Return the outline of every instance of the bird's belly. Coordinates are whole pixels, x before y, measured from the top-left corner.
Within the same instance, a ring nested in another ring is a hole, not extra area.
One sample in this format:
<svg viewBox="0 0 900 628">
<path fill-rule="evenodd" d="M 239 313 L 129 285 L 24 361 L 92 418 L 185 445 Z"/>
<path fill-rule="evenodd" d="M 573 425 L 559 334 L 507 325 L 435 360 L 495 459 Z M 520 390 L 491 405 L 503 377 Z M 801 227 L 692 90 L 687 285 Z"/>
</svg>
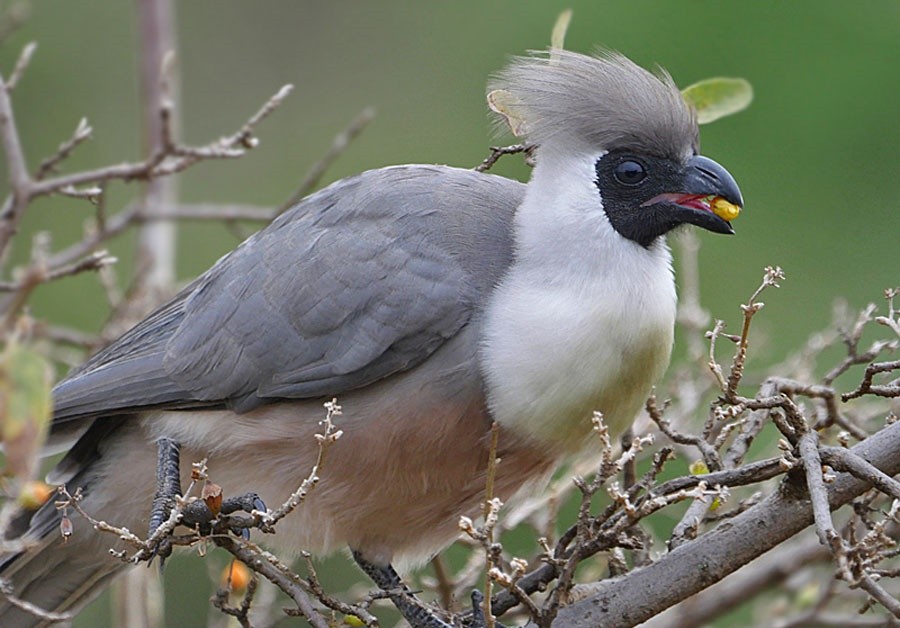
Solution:
<svg viewBox="0 0 900 628">
<path fill-rule="evenodd" d="M 369 560 L 413 563 L 425 560 L 457 537 L 460 515 L 477 516 L 485 493 L 490 444 L 489 421 L 481 398 L 466 398 L 403 409 L 402 404 L 373 413 L 374 408 L 356 406 L 353 394 L 342 401 L 343 415 L 334 420 L 344 434 L 328 447 L 318 482 L 303 503 L 277 526 L 275 535 L 261 540 L 293 553 L 305 550 L 319 555 L 348 546 L 363 551 Z M 214 452 L 183 446 L 182 459 L 184 468 L 196 459 L 208 457 L 210 479 L 221 486 L 226 496 L 256 491 L 271 509 L 281 505 L 310 472 L 318 454 L 314 433 L 322 430 L 308 413 L 323 416 L 320 404 L 292 405 L 291 437 L 261 440 L 259 427 L 244 437 L 256 440 L 252 447 L 236 447 L 236 437 L 245 427 L 229 425 L 229 445 Z M 513 435 L 501 433 L 498 455 L 502 458 L 495 480 L 495 494 L 505 501 L 525 483 L 549 474 L 555 461 L 546 451 L 531 446 Z M 276 406 L 263 410 L 267 417 L 254 413 L 256 420 L 265 420 L 270 431 L 289 418 Z M 214 423 L 216 416 L 192 416 L 192 420 Z M 299 424 L 309 425 L 300 435 Z"/>
<path fill-rule="evenodd" d="M 348 392 L 337 399 L 343 410 L 334 422 L 344 434 L 328 448 L 318 482 L 302 505 L 278 524 L 275 535 L 262 540 L 294 552 L 305 550 L 319 555 L 348 545 L 364 552 L 370 560 L 422 561 L 457 537 L 459 515 L 476 515 L 485 495 L 491 419 L 486 410 L 482 385 L 475 362 L 472 338 L 460 337 L 449 343 L 420 367 L 363 389 Z M 242 415 L 221 411 L 159 413 L 144 422 L 148 441 L 164 434 L 182 443 L 182 467 L 201 458 L 208 458 L 210 479 L 221 486 L 226 496 L 255 491 L 273 508 L 281 504 L 309 474 L 319 454 L 315 435 L 323 430 L 319 423 L 326 413 L 320 401 L 302 401 L 264 406 Z M 511 431 L 501 431 L 498 454 L 502 458 L 495 481 L 495 494 L 505 501 L 527 481 L 548 475 L 556 461 L 555 456 Z"/>
</svg>

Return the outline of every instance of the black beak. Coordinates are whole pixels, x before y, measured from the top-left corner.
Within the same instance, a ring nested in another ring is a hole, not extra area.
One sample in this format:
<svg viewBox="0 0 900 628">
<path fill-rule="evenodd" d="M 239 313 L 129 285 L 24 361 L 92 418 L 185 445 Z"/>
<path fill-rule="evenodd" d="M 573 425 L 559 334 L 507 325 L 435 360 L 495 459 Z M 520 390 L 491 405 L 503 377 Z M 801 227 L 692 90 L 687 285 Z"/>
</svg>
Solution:
<svg viewBox="0 0 900 628">
<path fill-rule="evenodd" d="M 668 201 L 675 206 L 674 210 L 678 220 L 718 233 L 733 234 L 734 230 L 729 222 L 715 214 L 704 199 L 717 196 L 739 207 L 743 207 L 743 199 L 736 181 L 726 169 L 712 159 L 698 155 L 689 160 L 683 172 L 680 191 L 684 196 Z M 700 197 L 692 199 L 692 195 Z"/>
<path fill-rule="evenodd" d="M 735 216 L 743 205 L 742 195 L 735 180 L 727 170 L 716 162 L 706 157 L 698 155 L 690 159 L 680 173 L 673 177 L 669 184 L 671 190 L 653 197 L 641 205 L 645 206 L 662 205 L 666 207 L 666 218 L 673 226 L 688 223 L 718 233 L 733 234 L 734 231 L 729 221 L 718 215 L 713 206 L 717 198 L 723 199 L 734 206 Z"/>
<path fill-rule="evenodd" d="M 699 155 L 692 158 L 688 163 L 685 170 L 685 192 L 691 194 L 711 194 L 720 196 L 731 203 L 741 207 L 744 205 L 741 193 L 736 182 L 730 173 L 722 166 L 713 160 Z"/>
</svg>

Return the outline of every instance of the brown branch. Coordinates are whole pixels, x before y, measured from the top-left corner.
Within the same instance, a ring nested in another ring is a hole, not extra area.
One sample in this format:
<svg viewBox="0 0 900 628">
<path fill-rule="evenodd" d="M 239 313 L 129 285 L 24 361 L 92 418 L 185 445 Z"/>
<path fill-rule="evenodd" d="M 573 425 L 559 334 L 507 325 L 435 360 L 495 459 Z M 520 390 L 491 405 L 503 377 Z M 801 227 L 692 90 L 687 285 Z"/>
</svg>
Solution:
<svg viewBox="0 0 900 628">
<path fill-rule="evenodd" d="M 536 148 L 535 144 L 517 144 L 502 147 L 496 146 L 489 147 L 492 153 L 473 169 L 478 172 L 485 172 L 495 165 L 502 156 L 522 153 L 526 153 L 526 163 L 533 158 L 533 154 Z"/>
<path fill-rule="evenodd" d="M 699 451 L 709 469 L 716 471 L 721 470 L 722 466 L 721 458 L 713 446 L 702 437 L 689 434 L 684 434 L 673 429 L 670 423 L 663 415 L 661 409 L 657 406 L 655 396 L 651 395 L 646 402 L 645 408 L 651 419 L 669 439 L 678 444 L 694 447 Z"/>
<path fill-rule="evenodd" d="M 290 513 L 305 500 L 308 494 L 317 484 L 319 480 L 319 473 L 324 465 L 329 446 L 342 436 L 343 432 L 334 425 L 333 419 L 341 414 L 341 406 L 337 404 L 337 398 L 323 404 L 326 409 L 326 416 L 323 420 L 324 430 L 323 434 L 314 434 L 318 444 L 317 459 L 306 478 L 302 481 L 300 485 L 277 510 L 267 513 L 261 513 L 260 521 L 266 526 L 271 527 Z"/>
<path fill-rule="evenodd" d="M 74 613 L 64 612 L 60 613 L 46 610 L 32 603 L 22 599 L 14 595 L 10 583 L 5 580 L 0 580 L 0 593 L 6 601 L 24 611 L 48 623 L 53 623 L 70 622 L 74 617 Z"/>
<path fill-rule="evenodd" d="M 879 490 L 895 499 L 900 499 L 900 482 L 889 476 L 861 457 L 855 454 L 851 450 L 837 447 L 821 447 L 821 456 L 823 461 L 837 471 L 851 473 L 856 477 L 873 485 Z"/>
<path fill-rule="evenodd" d="M 223 613 L 234 617 L 243 628 L 252 628 L 249 618 L 249 614 L 250 608 L 258 588 L 259 581 L 258 577 L 252 577 L 247 585 L 245 594 L 242 599 L 239 607 L 233 607 L 229 605 L 229 597 L 231 593 L 231 576 L 229 573 L 228 587 L 219 587 L 211 599 L 213 606 Z"/>
<path fill-rule="evenodd" d="M 37 42 L 28 42 L 23 48 L 7 81 L 6 87 L 7 91 L 12 92 L 17 86 L 29 64 L 37 47 Z"/>
<path fill-rule="evenodd" d="M 62 142 L 55 153 L 42 161 L 34 175 L 34 179 L 38 181 L 44 179 L 48 175 L 56 171 L 56 166 L 69 157 L 76 148 L 91 137 L 93 130 L 88 123 L 86 118 L 82 118 L 79 122 L 72 136 L 67 140 Z"/>
<path fill-rule="evenodd" d="M 156 220 L 211 221 L 236 221 L 269 222 L 276 216 L 276 211 L 270 208 L 251 205 L 206 203 L 178 203 L 178 204 L 162 207 L 151 213 L 139 213 L 135 218 L 135 222 L 147 222 Z"/>
<path fill-rule="evenodd" d="M 113 179 L 127 181 L 144 179 L 173 174 L 184 170 L 203 159 L 232 158 L 241 156 L 246 153 L 246 149 L 256 145 L 247 141 L 245 129 L 251 122 L 255 123 L 261 120 L 277 107 L 291 91 L 292 85 L 285 85 L 269 99 L 251 118 L 238 133 L 215 141 L 202 147 L 191 147 L 175 145 L 173 154 L 154 154 L 140 162 L 119 164 L 47 179 L 34 183 L 30 191 L 32 198 L 54 193 L 65 187 L 75 187 L 88 184 L 96 184 Z M 2 97 L 0 97 L 0 116 L 2 116 Z"/>
<path fill-rule="evenodd" d="M 743 375 L 749 341 L 749 332 L 752 318 L 765 304 L 755 301 L 768 286 L 779 287 L 778 281 L 784 279 L 784 274 L 781 267 L 765 267 L 765 273 L 761 284 L 741 308 L 744 314 L 742 330 L 736 353 L 733 360 L 725 392 L 725 398 L 731 400 L 735 398 L 738 385 Z"/>
<path fill-rule="evenodd" d="M 694 541 L 685 544 L 665 555 L 649 566 L 635 570 L 623 578 L 600 583 L 600 590 L 588 599 L 561 609 L 559 619 L 564 625 L 576 628 L 605 624 L 627 626 L 644 621 L 723 578 L 806 527 L 814 521 L 807 492 L 790 480 L 782 485 L 781 489 L 752 508 Z M 900 424 L 892 424 L 854 447 L 852 451 L 889 475 L 900 473 L 900 459 L 895 455 L 900 448 Z M 869 484 L 847 474 L 842 474 L 827 486 L 830 508 L 835 509 L 869 489 Z"/>
<path fill-rule="evenodd" d="M 863 380 L 855 390 L 841 395 L 842 401 L 847 401 L 868 394 L 885 397 L 896 397 L 900 396 L 900 384 L 895 382 L 888 385 L 882 386 L 873 385 L 873 379 L 875 375 L 900 369 L 900 360 L 869 364 L 866 368 Z"/>
<path fill-rule="evenodd" d="M 25 270 L 23 278 L 13 282 L 0 282 L 0 292 L 11 292 L 30 289 L 38 285 L 86 272 L 97 271 L 107 266 L 117 262 L 117 258 L 112 256 L 106 251 L 98 251 L 74 263 L 60 266 L 49 270 L 36 266 L 32 266 Z"/>
<path fill-rule="evenodd" d="M 326 620 L 313 606 L 312 602 L 304 589 L 304 582 L 271 553 L 267 552 L 247 541 L 242 541 L 226 535 L 218 535 L 212 538 L 217 546 L 221 547 L 245 564 L 253 571 L 264 577 L 275 585 L 291 598 L 305 618 L 316 628 L 328 628 L 329 624 Z"/>
<path fill-rule="evenodd" d="M 11 192 L 0 212 L 0 262 L 4 259 L 10 239 L 17 231 L 19 222 L 30 198 L 32 183 L 28 174 L 25 158 L 15 120 L 8 87 L 0 75 L 0 139 L 7 162 L 7 169 Z"/>
<path fill-rule="evenodd" d="M 352 615 L 358 618 L 367 626 L 379 626 L 377 618 L 368 611 L 368 605 L 365 601 L 360 604 L 348 604 L 327 594 L 320 582 L 312 560 L 311 555 L 307 552 L 302 552 L 301 555 L 305 561 L 308 573 L 306 583 L 310 591 L 316 598 L 320 602 L 329 609 L 337 611 L 346 615 Z"/>
<path fill-rule="evenodd" d="M 871 575 L 864 573 L 861 577 L 858 586 L 867 592 L 870 596 L 876 600 L 883 606 L 896 618 L 900 619 L 900 602 L 882 587 Z"/>
<path fill-rule="evenodd" d="M 777 586 L 795 574 L 803 567 L 811 563 L 823 561 L 830 557 L 830 552 L 819 543 L 817 538 L 804 540 L 791 546 L 781 547 L 777 551 L 763 556 L 701 592 L 651 619 L 645 624 L 645 628 L 663 628 L 667 626 L 677 626 L 681 628 L 697 628 L 707 625 L 722 614 L 733 610 L 753 597 Z"/>
<path fill-rule="evenodd" d="M 822 465 L 819 453 L 817 432 L 808 431 L 800 435 L 798 446 L 800 455 L 804 465 L 806 483 L 817 532 L 820 542 L 830 548 L 835 555 L 839 553 L 842 541 L 833 524 L 826 486 L 823 478 Z"/>
</svg>

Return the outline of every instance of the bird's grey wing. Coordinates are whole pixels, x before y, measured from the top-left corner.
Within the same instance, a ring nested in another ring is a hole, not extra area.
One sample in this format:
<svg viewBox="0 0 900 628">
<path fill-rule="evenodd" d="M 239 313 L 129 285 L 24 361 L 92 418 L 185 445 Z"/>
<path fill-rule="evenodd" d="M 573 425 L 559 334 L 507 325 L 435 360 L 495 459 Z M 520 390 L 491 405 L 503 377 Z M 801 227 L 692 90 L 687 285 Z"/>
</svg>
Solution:
<svg viewBox="0 0 900 628">
<path fill-rule="evenodd" d="M 59 385 L 55 395 L 57 420 L 132 410 L 150 406 L 182 407 L 228 405 L 241 412 L 271 400 L 335 395 L 420 364 L 446 340 L 456 334 L 480 308 L 486 296 L 508 267 L 512 254 L 512 217 L 525 187 L 508 179 L 446 167 L 407 166 L 371 171 L 333 185 L 307 199 L 239 246 L 178 296 Z"/>
</svg>

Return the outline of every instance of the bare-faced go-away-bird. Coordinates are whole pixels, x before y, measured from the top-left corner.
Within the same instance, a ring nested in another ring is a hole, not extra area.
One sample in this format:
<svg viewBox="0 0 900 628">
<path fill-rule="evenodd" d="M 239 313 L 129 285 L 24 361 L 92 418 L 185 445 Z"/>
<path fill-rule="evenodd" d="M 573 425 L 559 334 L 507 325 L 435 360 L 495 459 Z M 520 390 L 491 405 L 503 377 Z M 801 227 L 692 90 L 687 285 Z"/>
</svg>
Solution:
<svg viewBox="0 0 900 628">
<path fill-rule="evenodd" d="M 494 422 L 499 426 L 494 494 L 504 501 L 529 481 L 545 478 L 561 461 L 591 442 L 593 412 L 600 411 L 614 435 L 630 425 L 669 363 L 676 312 L 676 293 L 666 233 L 687 223 L 724 235 L 734 231 L 713 206 L 721 200 L 739 208 L 744 203 L 735 180 L 720 164 L 699 154 L 697 116 L 668 75 L 650 73 L 614 52 L 591 56 L 557 51 L 515 59 L 496 77 L 491 89 L 503 89 L 528 143 L 536 145 L 535 164 L 528 184 L 481 172 L 438 165 L 403 165 L 374 170 L 338 181 L 298 203 L 220 260 L 168 302 L 56 385 L 50 445 L 69 450 L 48 480 L 82 492 L 81 508 L 96 518 L 139 532 L 160 521 L 157 462 L 207 460 L 209 476 L 230 495 L 255 495 L 250 506 L 280 504 L 297 488 L 316 460 L 324 401 L 337 398 L 343 410 L 320 483 L 266 540 L 286 552 L 326 553 L 345 546 L 382 589 L 400 583 L 391 563 L 422 562 L 456 538 L 461 515 L 476 516 L 483 500 Z M 77 611 L 127 566 L 107 550 L 117 540 L 72 514 L 73 533 L 66 543 L 59 537 L 60 514 L 52 502 L 35 512 L 19 516 L 12 531 L 33 542 L 26 550 L 0 558 L 0 573 L 16 596 L 46 609 Z M 437 617 L 418 615 L 420 608 L 396 594 L 392 598 L 413 626 L 443 626 Z M 0 626 L 39 624 L 38 619 L 0 599 Z M 184 464 L 180 480 L 187 483 L 191 465 Z"/>
</svg>

